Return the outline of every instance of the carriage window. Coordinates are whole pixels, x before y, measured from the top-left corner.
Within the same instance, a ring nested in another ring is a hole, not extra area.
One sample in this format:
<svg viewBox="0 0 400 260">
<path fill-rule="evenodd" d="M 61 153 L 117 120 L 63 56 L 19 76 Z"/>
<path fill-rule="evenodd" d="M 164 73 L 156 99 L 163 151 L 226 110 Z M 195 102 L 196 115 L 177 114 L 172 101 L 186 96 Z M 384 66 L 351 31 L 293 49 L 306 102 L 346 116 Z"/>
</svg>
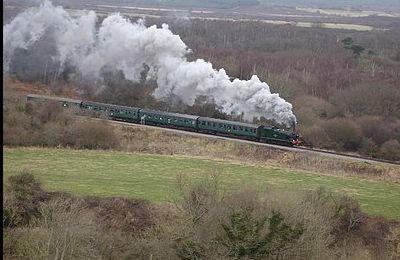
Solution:
<svg viewBox="0 0 400 260">
<path fill-rule="evenodd" d="M 213 127 L 216 127 L 216 123 L 213 123 Z"/>
<path fill-rule="evenodd" d="M 205 122 L 203 121 L 200 123 L 203 125 L 205 125 Z"/>
<path fill-rule="evenodd" d="M 236 130 L 236 126 L 233 126 L 233 130 Z"/>
<path fill-rule="evenodd" d="M 248 128 L 245 128 L 245 132 L 248 132 Z"/>
</svg>

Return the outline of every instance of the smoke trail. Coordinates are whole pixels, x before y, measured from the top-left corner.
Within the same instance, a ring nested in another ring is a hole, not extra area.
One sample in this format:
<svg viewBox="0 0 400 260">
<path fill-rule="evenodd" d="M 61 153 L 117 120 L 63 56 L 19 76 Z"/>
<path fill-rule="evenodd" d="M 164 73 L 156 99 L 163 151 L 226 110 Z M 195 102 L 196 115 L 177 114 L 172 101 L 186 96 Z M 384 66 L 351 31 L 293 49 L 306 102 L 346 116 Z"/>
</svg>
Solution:
<svg viewBox="0 0 400 260">
<path fill-rule="evenodd" d="M 96 25 L 96 14 L 92 11 L 84 11 L 77 17 L 72 17 L 61 7 L 55 7 L 49 2 L 45 1 L 39 7 L 35 7 L 17 15 L 11 22 L 3 27 L 3 68 L 8 69 L 13 56 L 18 49 L 31 50 L 35 43 L 48 34 L 52 34 L 52 43 L 57 51 L 51 58 L 59 63 L 61 70 L 67 64 L 75 67 L 83 77 L 100 79 L 102 69 L 121 70 L 124 74 L 125 78 L 134 81 L 138 81 L 145 63 L 150 69 L 148 77 L 157 80 L 158 87 L 153 94 L 158 99 L 168 98 L 172 95 L 180 99 L 188 105 L 193 105 L 197 97 L 204 96 L 211 98 L 222 111 L 229 114 L 244 114 L 245 119 L 251 120 L 255 117 L 265 117 L 290 126 L 296 119 L 292 111 L 292 105 L 281 98 L 276 94 L 271 93 L 269 86 L 255 75 L 249 80 L 230 80 L 224 69 L 216 70 L 212 68 L 212 64 L 201 59 L 188 63 L 186 56 L 190 51 L 178 35 L 174 35 L 165 23 L 159 29 L 155 25 L 146 28 L 142 19 L 134 23 L 116 13 L 105 18 L 97 30 Z"/>
</svg>

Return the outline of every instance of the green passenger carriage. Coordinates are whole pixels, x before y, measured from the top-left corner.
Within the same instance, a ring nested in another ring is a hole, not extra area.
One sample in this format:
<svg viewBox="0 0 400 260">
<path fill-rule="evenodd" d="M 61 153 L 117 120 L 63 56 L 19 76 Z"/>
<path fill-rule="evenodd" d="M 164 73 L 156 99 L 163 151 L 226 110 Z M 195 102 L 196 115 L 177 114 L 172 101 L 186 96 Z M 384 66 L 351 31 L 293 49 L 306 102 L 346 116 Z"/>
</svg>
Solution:
<svg viewBox="0 0 400 260">
<path fill-rule="evenodd" d="M 199 117 L 198 122 L 198 127 L 199 131 L 203 132 L 214 133 L 220 133 L 230 135 L 234 135 L 239 136 L 246 137 L 250 139 L 257 139 L 258 133 L 261 128 L 261 126 L 239 122 L 224 120 L 205 117 Z"/>
<path fill-rule="evenodd" d="M 189 115 L 185 114 L 171 113 L 167 112 L 148 109 L 140 109 L 140 119 L 142 124 L 147 124 L 162 125 L 176 127 L 182 127 L 187 129 L 191 129 L 195 130 L 197 127 L 197 119 L 200 117 L 198 116 Z"/>
<path fill-rule="evenodd" d="M 140 108 L 124 106 L 115 105 L 97 102 L 85 101 L 83 101 L 81 105 L 82 108 L 90 110 L 99 112 L 103 112 L 105 113 L 113 119 L 135 122 L 139 121 L 139 112 Z"/>
</svg>

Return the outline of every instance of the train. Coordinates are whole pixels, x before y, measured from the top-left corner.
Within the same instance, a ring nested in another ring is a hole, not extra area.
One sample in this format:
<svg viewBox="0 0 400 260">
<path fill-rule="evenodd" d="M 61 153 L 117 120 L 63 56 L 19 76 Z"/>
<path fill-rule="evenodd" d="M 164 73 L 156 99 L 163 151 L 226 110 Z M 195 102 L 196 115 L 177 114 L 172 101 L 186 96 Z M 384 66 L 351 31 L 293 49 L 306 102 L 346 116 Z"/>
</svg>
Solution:
<svg viewBox="0 0 400 260">
<path fill-rule="evenodd" d="M 97 112 L 104 114 L 113 120 L 123 121 L 132 123 L 172 128 L 196 132 L 230 137 L 266 143 L 288 146 L 296 146 L 301 143 L 299 134 L 294 129 L 290 131 L 272 126 L 259 125 L 234 121 L 218 119 L 193 115 L 184 114 L 161 111 L 146 108 L 132 107 L 82 100 L 51 96 L 32 94 L 27 94 L 27 101 L 56 101 L 63 107 L 69 108 L 73 107 L 86 110 Z"/>
</svg>

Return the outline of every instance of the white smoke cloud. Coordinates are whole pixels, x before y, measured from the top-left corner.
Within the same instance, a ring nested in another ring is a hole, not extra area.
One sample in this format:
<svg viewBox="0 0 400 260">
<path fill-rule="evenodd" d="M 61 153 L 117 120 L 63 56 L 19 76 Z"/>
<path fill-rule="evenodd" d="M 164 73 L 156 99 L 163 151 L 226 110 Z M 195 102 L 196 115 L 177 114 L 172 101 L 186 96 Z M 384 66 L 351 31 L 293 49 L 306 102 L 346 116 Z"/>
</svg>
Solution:
<svg viewBox="0 0 400 260">
<path fill-rule="evenodd" d="M 3 27 L 3 69 L 8 70 L 13 53 L 18 48 L 28 49 L 45 34 L 50 32 L 54 34 L 54 43 L 58 53 L 53 59 L 57 60 L 62 67 L 67 63 L 76 67 L 82 76 L 92 78 L 101 78 L 101 70 L 105 67 L 110 69 L 123 71 L 125 78 L 138 82 L 145 63 L 150 69 L 147 76 L 157 80 L 158 87 L 153 94 L 156 98 L 163 99 L 173 95 L 189 105 L 193 105 L 197 97 L 206 96 L 213 99 L 223 112 L 230 114 L 244 114 L 244 118 L 250 120 L 254 117 L 263 117 L 274 120 L 279 123 L 290 125 L 297 120 L 292 111 L 292 105 L 279 97 L 279 94 L 271 93 L 269 86 L 255 75 L 249 80 L 230 80 L 224 69 L 217 70 L 213 69 L 212 64 L 201 59 L 191 62 L 187 61 L 186 56 L 190 51 L 178 35 L 173 34 L 169 29 L 168 25 L 164 24 L 159 29 L 154 25 L 146 28 L 142 19 L 134 23 L 118 14 L 114 14 L 105 18 L 97 30 L 96 25 L 96 14 L 92 11 L 86 11 L 77 17 L 72 17 L 61 7 L 55 7 L 49 2 L 45 0 L 39 7 L 35 7 L 17 15 L 11 22 Z"/>
</svg>

